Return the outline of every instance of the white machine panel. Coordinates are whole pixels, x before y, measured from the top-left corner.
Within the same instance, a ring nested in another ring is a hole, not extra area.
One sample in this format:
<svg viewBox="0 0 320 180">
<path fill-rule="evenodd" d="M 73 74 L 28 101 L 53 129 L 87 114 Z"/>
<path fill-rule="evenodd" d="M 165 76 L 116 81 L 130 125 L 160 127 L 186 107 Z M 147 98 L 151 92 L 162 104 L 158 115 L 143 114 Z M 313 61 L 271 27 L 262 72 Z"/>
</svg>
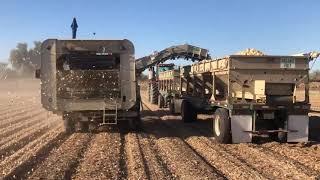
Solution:
<svg viewBox="0 0 320 180">
<path fill-rule="evenodd" d="M 309 117 L 306 115 L 289 115 L 288 122 L 288 130 L 297 130 L 297 132 L 288 132 L 287 138 L 287 142 L 307 142 L 308 140 L 308 133 Z"/>
<path fill-rule="evenodd" d="M 252 116 L 250 115 L 235 115 L 231 116 L 231 124 L 232 138 L 232 142 L 234 143 L 238 143 L 251 142 L 252 140 L 252 134 L 244 131 L 252 131 Z"/>
</svg>

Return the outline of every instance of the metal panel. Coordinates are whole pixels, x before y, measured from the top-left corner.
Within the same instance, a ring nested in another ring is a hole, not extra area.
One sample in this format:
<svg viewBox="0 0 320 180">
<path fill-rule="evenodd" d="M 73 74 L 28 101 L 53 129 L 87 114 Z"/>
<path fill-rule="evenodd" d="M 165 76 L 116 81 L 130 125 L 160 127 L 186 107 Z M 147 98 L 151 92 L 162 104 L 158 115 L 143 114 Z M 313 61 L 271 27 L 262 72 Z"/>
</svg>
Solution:
<svg viewBox="0 0 320 180">
<path fill-rule="evenodd" d="M 56 40 L 52 39 L 47 39 L 49 40 L 44 41 L 41 46 L 41 72 L 40 70 L 41 76 L 40 74 L 41 82 L 41 100 L 42 106 L 48 110 L 53 111 L 57 110 L 56 88 L 56 55 L 57 57 L 56 50 L 57 47 Z"/>
<path fill-rule="evenodd" d="M 250 115 L 235 115 L 231 116 L 231 124 L 232 138 L 232 142 L 235 143 L 240 143 L 251 142 L 252 140 L 252 134 L 244 131 L 252 131 L 252 116 Z"/>
<path fill-rule="evenodd" d="M 295 62 L 294 67 L 293 65 L 289 66 L 292 68 L 286 68 L 287 70 L 291 69 L 292 70 L 305 70 L 309 68 L 309 61 L 308 57 L 300 56 L 259 56 L 261 57 L 255 56 L 238 56 L 236 57 L 232 57 L 232 65 L 229 69 L 251 69 L 255 70 L 264 69 L 271 69 L 275 70 L 276 69 L 281 70 L 285 67 L 281 64 L 283 64 L 281 60 L 283 58 L 289 58 L 294 60 L 291 60 Z"/>
<path fill-rule="evenodd" d="M 287 141 L 290 142 L 307 142 L 308 140 L 308 131 L 309 117 L 306 115 L 289 115 L 288 122 L 288 127 L 289 133 L 288 131 Z M 291 129 L 291 131 L 294 130 L 298 132 L 290 132 Z"/>
</svg>

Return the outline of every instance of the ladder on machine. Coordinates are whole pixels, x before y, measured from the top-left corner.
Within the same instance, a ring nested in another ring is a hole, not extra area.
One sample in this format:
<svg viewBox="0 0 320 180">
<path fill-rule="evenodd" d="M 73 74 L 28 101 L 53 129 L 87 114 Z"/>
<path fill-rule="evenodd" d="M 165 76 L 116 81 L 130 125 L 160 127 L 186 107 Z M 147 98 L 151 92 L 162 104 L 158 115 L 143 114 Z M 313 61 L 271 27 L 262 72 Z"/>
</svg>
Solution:
<svg viewBox="0 0 320 180">
<path fill-rule="evenodd" d="M 118 113 L 118 107 L 117 103 L 113 106 L 115 111 L 114 113 L 106 113 L 106 106 L 105 104 L 103 108 L 102 123 L 100 123 L 100 126 L 107 125 L 115 125 L 119 122 L 117 122 L 118 120 L 118 116 L 117 111 Z"/>
</svg>

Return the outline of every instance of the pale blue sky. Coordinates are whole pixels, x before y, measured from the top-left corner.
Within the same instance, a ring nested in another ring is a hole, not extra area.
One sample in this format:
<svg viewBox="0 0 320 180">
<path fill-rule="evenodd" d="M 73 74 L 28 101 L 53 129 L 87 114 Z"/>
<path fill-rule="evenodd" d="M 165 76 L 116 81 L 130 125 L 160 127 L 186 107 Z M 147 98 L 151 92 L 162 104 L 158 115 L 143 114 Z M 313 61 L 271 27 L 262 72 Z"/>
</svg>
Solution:
<svg viewBox="0 0 320 180">
<path fill-rule="evenodd" d="M 94 39 L 92 33 L 97 32 L 96 39 L 120 39 L 127 38 L 135 44 L 137 58 L 149 54 L 153 51 L 177 44 L 189 43 L 209 49 L 213 56 L 222 56 L 234 53 L 245 48 L 254 47 L 268 54 L 291 54 L 316 50 L 320 51 L 320 1 L 314 0 L 301 1 L 297 0 L 266 0 L 262 1 L 246 0 L 240 1 L 236 0 L 230 1 L 200 0 L 196 1 L 188 0 L 163 0 L 159 1 L 143 0 L 139 1 L 125 0 L 110 1 L 106 0 L 97 1 L 71 0 L 57 0 L 53 1 L 39 0 L 2 0 L 0 8 L 0 61 L 7 59 L 11 49 L 15 47 L 17 42 L 26 42 L 30 44 L 35 40 L 43 40 L 47 38 L 71 38 L 70 26 L 73 16 L 77 17 L 79 26 L 78 33 L 78 38 L 85 39 Z M 320 63 L 316 63 L 318 69 Z"/>
</svg>

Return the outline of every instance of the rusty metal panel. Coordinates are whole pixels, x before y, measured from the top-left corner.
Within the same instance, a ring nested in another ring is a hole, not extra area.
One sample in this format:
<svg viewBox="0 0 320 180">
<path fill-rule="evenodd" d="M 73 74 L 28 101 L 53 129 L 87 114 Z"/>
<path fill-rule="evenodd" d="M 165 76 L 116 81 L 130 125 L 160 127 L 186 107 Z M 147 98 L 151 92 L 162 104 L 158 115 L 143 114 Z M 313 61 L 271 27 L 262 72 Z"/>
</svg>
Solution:
<svg viewBox="0 0 320 180">
<path fill-rule="evenodd" d="M 42 106 L 48 110 L 53 111 L 57 110 L 56 88 L 56 59 L 57 55 L 56 50 L 56 40 L 52 39 L 51 39 L 44 41 L 41 46 L 41 69 L 40 73 L 41 83 L 41 100 Z"/>
<path fill-rule="evenodd" d="M 229 59 L 227 58 L 223 59 L 219 59 L 209 60 L 202 61 L 198 63 L 193 64 L 191 67 L 191 74 L 198 74 L 208 72 L 224 71 L 228 69 Z"/>
<path fill-rule="evenodd" d="M 89 71 L 80 70 L 76 71 L 70 71 L 58 72 L 57 75 L 58 79 L 57 84 L 58 89 L 57 96 L 58 98 L 73 99 L 95 99 L 104 98 L 116 100 L 121 96 L 120 87 L 119 71 L 105 71 L 101 70 L 97 71 Z"/>
<path fill-rule="evenodd" d="M 257 56 L 259 57 L 253 56 L 236 56 L 231 58 L 232 64 L 229 69 L 253 69 L 257 70 L 264 69 L 273 69 L 292 70 L 305 70 L 309 68 L 309 60 L 307 57 L 301 56 Z"/>
<path fill-rule="evenodd" d="M 111 98 L 115 99 L 111 103 L 120 103 L 119 107 L 120 107 L 124 110 L 128 110 L 136 104 L 137 96 L 136 85 L 137 87 L 135 67 L 134 46 L 129 40 L 61 40 L 54 39 L 50 40 L 46 40 L 42 45 L 41 71 L 42 89 L 42 102 L 47 110 L 64 111 L 62 104 L 65 103 L 73 104 L 72 106 L 73 110 L 77 110 L 77 106 L 74 106 L 79 99 L 82 99 L 89 102 L 89 98 L 103 99 L 106 101 Z M 60 61 L 72 55 L 77 55 L 82 58 L 82 62 L 89 62 L 94 59 L 94 56 L 112 56 L 116 54 L 118 55 L 120 63 L 119 67 L 110 71 L 101 71 L 93 69 L 82 71 L 81 68 L 74 71 L 67 69 L 59 69 L 61 65 Z M 82 101 L 80 109 L 89 108 L 85 110 L 96 110 L 93 101 L 90 106 L 83 106 L 84 102 Z"/>
</svg>

